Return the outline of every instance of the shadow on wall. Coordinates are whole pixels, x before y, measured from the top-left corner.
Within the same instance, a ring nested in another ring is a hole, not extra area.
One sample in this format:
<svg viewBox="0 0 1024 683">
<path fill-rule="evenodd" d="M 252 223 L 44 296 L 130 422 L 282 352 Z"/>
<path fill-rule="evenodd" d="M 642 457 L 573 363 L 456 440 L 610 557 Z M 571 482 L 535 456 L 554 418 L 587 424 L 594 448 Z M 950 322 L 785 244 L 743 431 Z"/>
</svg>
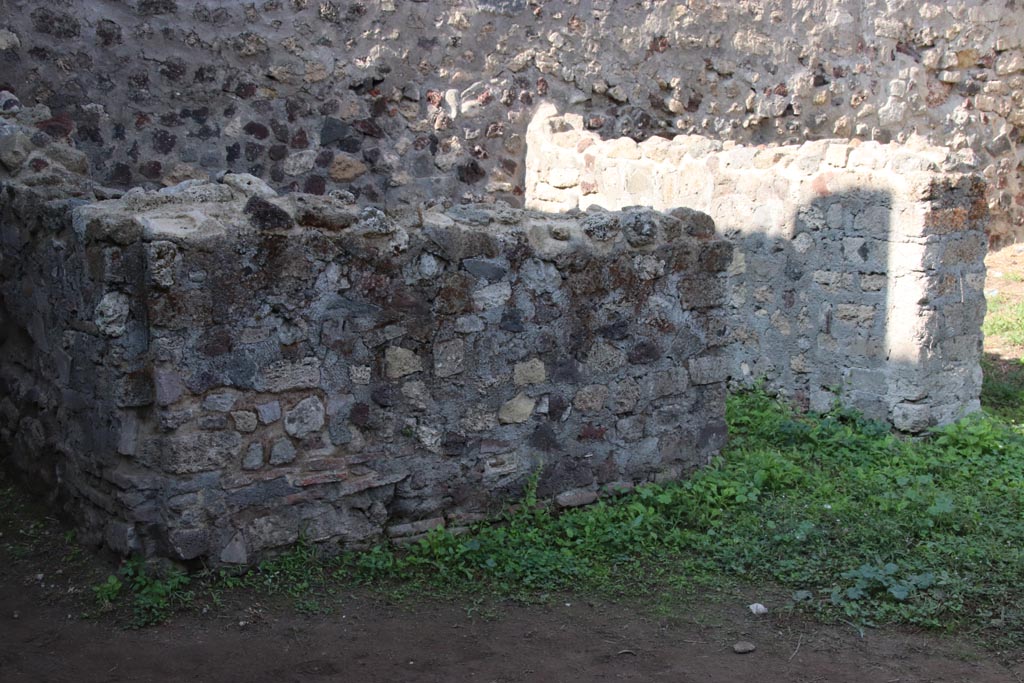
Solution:
<svg viewBox="0 0 1024 683">
<path fill-rule="evenodd" d="M 799 206 L 790 218 L 791 234 L 778 236 L 722 225 L 722 233 L 737 242 L 740 255 L 730 275 L 732 321 L 735 339 L 733 379 L 748 385 L 761 379 L 805 408 L 825 412 L 836 399 L 874 419 L 887 420 L 905 431 L 918 432 L 979 409 L 981 328 L 985 308 L 982 293 L 984 234 L 981 228 L 960 234 L 964 221 L 956 195 L 964 191 L 964 181 L 927 183 L 908 193 L 853 187 L 837 178 L 819 185 L 820 195 Z M 920 199 L 933 199 L 922 220 Z M 843 188 L 833 192 L 831 181 Z"/>
<path fill-rule="evenodd" d="M 529 132 L 527 156 L 527 206 L 550 211 L 644 205 L 663 210 L 681 205 L 710 214 L 720 234 L 736 243 L 728 281 L 728 318 L 733 338 L 729 355 L 731 381 L 735 387 L 762 382 L 806 408 L 824 412 L 838 399 L 871 417 L 886 420 L 907 431 L 920 431 L 978 409 L 985 241 L 984 185 L 977 177 L 945 171 L 946 150 L 918 144 L 907 146 L 829 139 L 787 147 L 739 147 L 691 135 L 673 139 L 652 138 L 640 144 L 626 138 L 605 141 L 584 130 L 573 115 L 558 115 L 551 106 L 541 106 Z"/>
<path fill-rule="evenodd" d="M 730 301 L 734 339 L 732 380 L 746 384 L 764 380 L 770 388 L 783 392 L 804 408 L 826 411 L 837 397 L 874 418 L 888 419 L 884 400 L 889 390 L 888 372 L 894 369 L 887 346 L 889 328 L 889 211 L 892 199 L 888 193 L 875 191 L 850 191 L 820 197 L 801 207 L 791 216 L 792 236 L 781 236 L 719 223 L 720 233 L 735 241 L 742 256 L 734 261 L 730 276 Z M 757 207 L 748 207 L 753 218 Z"/>
</svg>

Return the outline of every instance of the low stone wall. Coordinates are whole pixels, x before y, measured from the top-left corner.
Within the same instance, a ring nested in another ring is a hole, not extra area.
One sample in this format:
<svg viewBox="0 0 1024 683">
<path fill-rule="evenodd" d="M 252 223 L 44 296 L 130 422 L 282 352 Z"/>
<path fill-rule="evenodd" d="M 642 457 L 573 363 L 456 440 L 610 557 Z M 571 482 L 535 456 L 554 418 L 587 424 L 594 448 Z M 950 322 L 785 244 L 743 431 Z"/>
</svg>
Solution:
<svg viewBox="0 0 1024 683">
<path fill-rule="evenodd" d="M 552 216 L 508 208 L 467 206 L 397 222 L 374 207 L 358 208 L 342 196 L 278 195 L 253 176 L 226 175 L 220 183 L 192 181 L 156 193 L 137 190 L 101 203 L 87 185 L 79 198 L 68 198 L 68 173 L 28 162 L 17 179 L 0 185 L 0 389 L 0 441 L 10 463 L 64 498 L 91 537 L 118 551 L 219 563 L 250 563 L 267 549 L 305 538 L 356 547 L 382 535 L 412 537 L 438 525 L 465 525 L 520 494 L 529 476 L 537 472 L 539 494 L 570 506 L 646 480 L 676 477 L 707 462 L 725 442 L 724 271 L 731 259 L 731 246 L 715 237 L 708 217 L 683 209 L 666 215 L 648 210 Z"/>
<path fill-rule="evenodd" d="M 905 430 L 917 432 L 979 408 L 981 332 L 986 303 L 983 295 L 986 209 L 983 182 L 944 150 L 919 141 L 904 145 L 827 140 L 792 146 L 743 147 L 696 136 L 651 138 L 639 144 L 629 138 L 606 140 L 587 130 L 581 116 L 560 116 L 549 106 L 539 113 L 528 133 L 526 192 L 529 208 L 559 212 L 595 205 L 610 209 L 642 204 L 659 208 L 684 205 L 711 214 L 721 234 L 736 242 L 736 253 L 729 269 L 727 313 L 734 340 L 730 350 L 730 378 L 744 384 L 766 379 L 769 386 L 816 410 L 826 410 L 836 398 Z"/>
</svg>

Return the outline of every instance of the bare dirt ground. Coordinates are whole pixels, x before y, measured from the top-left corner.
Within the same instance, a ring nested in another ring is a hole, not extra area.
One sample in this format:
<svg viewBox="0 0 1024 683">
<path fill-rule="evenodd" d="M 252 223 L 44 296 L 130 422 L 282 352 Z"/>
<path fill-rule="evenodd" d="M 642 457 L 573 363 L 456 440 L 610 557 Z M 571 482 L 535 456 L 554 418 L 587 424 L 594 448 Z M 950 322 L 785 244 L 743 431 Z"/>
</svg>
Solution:
<svg viewBox="0 0 1024 683">
<path fill-rule="evenodd" d="M 986 258 L 987 273 L 985 291 L 988 298 L 996 297 L 1002 302 L 1009 304 L 1024 301 L 1024 244 L 1008 246 L 998 251 L 992 252 Z M 1006 339 L 1005 335 L 990 335 L 985 338 L 985 351 L 989 356 L 1006 361 L 1015 361 L 1024 357 L 1024 346 L 1015 345 Z"/>
<path fill-rule="evenodd" d="M 716 626 L 689 624 L 668 627 L 620 607 L 507 608 L 494 620 L 472 619 L 453 606 L 421 605 L 407 610 L 383 606 L 357 598 L 346 604 L 346 614 L 314 618 L 277 613 L 254 627 L 239 627 L 232 616 L 179 618 L 167 626 L 126 633 L 102 623 L 67 621 L 60 608 L 21 603 L 27 612 L 16 622 L 7 613 L 0 625 L 3 647 L 0 674 L 5 681 L 273 681 L 345 680 L 360 681 L 712 681 L 873 682 L 950 681 L 1005 683 L 1021 679 L 1022 668 L 1011 669 L 970 648 L 949 641 L 891 632 L 859 636 L 831 628 L 781 629 L 770 619 L 758 624 L 741 624 L 742 618 Z M 754 653 L 739 656 L 731 651 L 731 640 L 742 632 L 760 645 Z"/>
<path fill-rule="evenodd" d="M 22 580 L 6 575 L 0 598 L 0 679 L 9 683 L 25 681 L 454 681 L 615 681 L 732 682 L 736 681 L 862 683 L 957 682 L 1004 683 L 1024 680 L 1024 666 L 956 640 L 893 630 L 867 630 L 862 637 L 853 628 L 825 626 L 784 614 L 753 617 L 738 594 L 733 602 L 705 604 L 697 611 L 656 618 L 626 606 L 565 599 L 540 606 L 492 604 L 480 616 L 462 606 L 413 601 L 392 606 L 364 593 L 342 597 L 329 616 L 303 616 L 284 605 L 239 604 L 212 612 L 180 615 L 161 627 L 125 631 L 107 618 L 81 620 L 72 601 L 50 598 L 33 575 Z M 754 642 L 758 650 L 742 656 L 731 648 L 740 639 Z"/>
<path fill-rule="evenodd" d="M 67 542 L 62 527 L 8 488 L 0 512 L 0 682 L 30 681 L 268 681 L 619 681 L 728 682 L 754 680 L 769 683 L 1024 683 L 1024 652 L 988 652 L 969 639 L 899 629 L 859 630 L 851 625 L 825 625 L 785 610 L 783 597 L 742 589 L 684 600 L 667 611 L 650 604 L 614 603 L 561 595 L 538 606 L 486 600 L 448 604 L 417 597 L 394 602 L 385 596 L 361 590 L 338 596 L 329 614 L 303 615 L 288 604 L 245 592 L 233 593 L 224 605 L 203 610 L 204 599 L 163 625 L 139 630 L 125 629 L 123 615 L 96 615 L 89 588 L 109 573 L 112 566 Z M 1010 247 L 990 255 L 987 290 L 999 290 L 1001 298 L 1024 299 L 1024 248 Z M 988 358 L 1007 362 L 1022 357 L 1024 350 L 995 337 L 985 341 Z M 771 612 L 754 617 L 745 605 L 756 600 L 768 602 Z M 741 655 L 732 651 L 736 641 L 752 641 L 757 651 Z"/>
</svg>

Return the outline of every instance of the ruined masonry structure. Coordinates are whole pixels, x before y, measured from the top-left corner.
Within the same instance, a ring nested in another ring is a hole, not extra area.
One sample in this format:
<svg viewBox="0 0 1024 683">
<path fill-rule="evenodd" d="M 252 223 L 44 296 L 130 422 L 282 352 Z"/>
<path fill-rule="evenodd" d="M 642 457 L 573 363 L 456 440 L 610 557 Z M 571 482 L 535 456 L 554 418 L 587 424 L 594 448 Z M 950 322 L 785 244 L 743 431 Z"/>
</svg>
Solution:
<svg viewBox="0 0 1024 683">
<path fill-rule="evenodd" d="M 55 157 L 74 152 L 56 147 L 34 154 L 19 182 L 0 185 L 0 299 L 4 304 L 0 341 L 0 435 L 11 464 L 62 496 L 92 537 L 123 553 L 140 552 L 215 564 L 251 562 L 265 550 L 305 538 L 355 547 L 381 536 L 412 537 L 438 525 L 461 526 L 496 511 L 537 473 L 539 495 L 573 506 L 654 478 L 675 478 L 707 462 L 725 443 L 725 325 L 719 309 L 732 247 L 715 236 L 708 216 L 681 209 L 666 214 L 645 210 L 554 217 L 505 207 L 464 206 L 399 225 L 380 210 L 307 194 L 278 196 L 254 176 L 226 175 L 221 183 L 190 181 L 158 193 L 133 190 L 120 199 L 95 203 L 80 197 Z"/>
<path fill-rule="evenodd" d="M 792 144 L 832 137 L 902 143 L 915 132 L 975 167 L 986 181 L 993 241 L 1024 238 L 1024 146 L 1024 6 L 1011 0 L 794 0 L 787 2 L 714 0 L 231 0 L 4 0 L 0 14 L 0 87 L 19 97 L 32 124 L 87 151 L 97 179 L 112 187 L 158 186 L 223 169 L 257 175 L 276 188 L 318 193 L 341 187 L 353 191 L 361 203 L 393 206 L 434 200 L 523 202 L 524 133 L 538 103 L 545 98 L 585 118 L 586 127 L 605 138 L 695 135 L 747 145 Z"/>
<path fill-rule="evenodd" d="M 217 563 L 244 563 L 304 535 L 352 547 L 384 534 L 408 540 L 435 526 L 462 527 L 519 494 L 530 473 L 539 473 L 540 494 L 573 506 L 650 479 L 672 478 L 704 463 L 723 445 L 725 387 L 761 381 L 807 408 L 825 409 L 836 399 L 917 433 L 978 408 L 985 244 L 1016 239 L 1024 222 L 1020 143 L 1024 120 L 1024 11 L 1013 4 L 978 0 L 912 3 L 871 0 L 771 3 L 574 0 L 266 0 L 0 1 L 0 458 L 70 510 L 91 538 L 116 550 Z"/>
<path fill-rule="evenodd" d="M 986 209 L 983 183 L 944 148 L 931 147 L 918 138 L 905 145 L 823 140 L 796 146 L 748 147 L 724 144 L 699 137 L 651 138 L 639 144 L 628 138 L 604 141 L 588 130 L 579 115 L 560 116 L 551 106 L 539 112 L 529 131 L 526 185 L 529 206 L 554 213 L 595 206 L 613 209 L 640 204 L 658 207 L 685 205 L 712 215 L 720 234 L 736 242 L 734 259 L 729 268 L 727 317 L 734 342 L 729 348 L 730 377 L 741 385 L 766 380 L 769 387 L 817 411 L 827 411 L 836 399 L 906 431 L 918 432 L 980 408 L 984 268 Z"/>
</svg>

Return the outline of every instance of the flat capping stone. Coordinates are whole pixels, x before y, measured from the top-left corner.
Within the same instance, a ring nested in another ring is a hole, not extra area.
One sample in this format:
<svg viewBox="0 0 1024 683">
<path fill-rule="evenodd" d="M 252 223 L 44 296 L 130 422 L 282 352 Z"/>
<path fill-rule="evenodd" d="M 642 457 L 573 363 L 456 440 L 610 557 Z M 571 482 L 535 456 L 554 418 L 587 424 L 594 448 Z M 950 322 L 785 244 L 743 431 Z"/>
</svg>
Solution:
<svg viewBox="0 0 1024 683">
<path fill-rule="evenodd" d="M 136 242 L 168 241 L 184 245 L 208 243 L 233 235 L 262 234 L 299 234 L 310 230 L 356 238 L 400 252 L 408 246 L 407 236 L 418 233 L 435 244 L 446 258 L 455 259 L 504 250 L 502 245 L 526 238 L 542 257 L 583 250 L 598 254 L 625 251 L 652 251 L 667 245 L 714 240 L 714 222 L 707 214 L 683 207 L 664 212 L 637 205 L 610 212 L 596 207 L 556 214 L 513 208 L 504 203 L 459 205 L 443 211 L 402 210 L 391 215 L 378 206 L 358 206 L 350 195 L 328 196 L 293 193 L 278 195 L 260 181 L 227 174 L 219 181 L 190 180 L 156 192 L 135 188 L 119 198 L 77 206 L 72 214 L 75 231 L 84 241 L 129 244 Z M 468 247 L 458 235 L 467 233 L 479 234 L 497 240 L 490 248 Z"/>
</svg>

